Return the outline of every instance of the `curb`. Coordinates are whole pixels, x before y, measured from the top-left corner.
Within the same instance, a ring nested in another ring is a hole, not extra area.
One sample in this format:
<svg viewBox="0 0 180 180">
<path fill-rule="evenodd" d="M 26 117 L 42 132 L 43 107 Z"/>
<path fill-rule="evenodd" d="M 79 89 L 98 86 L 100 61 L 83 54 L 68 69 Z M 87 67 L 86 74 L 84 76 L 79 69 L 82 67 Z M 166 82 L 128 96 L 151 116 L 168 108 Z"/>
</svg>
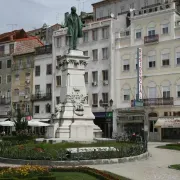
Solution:
<svg viewBox="0 0 180 180">
<path fill-rule="evenodd" d="M 72 161 L 57 161 L 39 160 L 28 160 L 16 159 L 12 159 L 4 158 L 0 157 L 0 163 L 8 164 L 21 165 L 25 165 L 29 164 L 33 165 L 50 166 L 74 166 L 91 165 L 95 165 L 112 164 L 123 163 L 128 162 L 132 162 L 138 160 L 147 159 L 149 156 L 149 152 L 146 152 L 146 153 L 136 156 L 120 158 L 110 159 L 106 159 L 90 160 Z"/>
</svg>

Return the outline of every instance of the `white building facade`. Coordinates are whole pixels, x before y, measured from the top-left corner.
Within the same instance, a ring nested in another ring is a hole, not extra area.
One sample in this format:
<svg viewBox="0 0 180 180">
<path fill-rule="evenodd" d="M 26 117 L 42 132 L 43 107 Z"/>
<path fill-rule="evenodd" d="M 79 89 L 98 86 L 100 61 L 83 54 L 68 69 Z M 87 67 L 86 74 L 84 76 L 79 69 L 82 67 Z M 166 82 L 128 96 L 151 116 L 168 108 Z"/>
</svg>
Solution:
<svg viewBox="0 0 180 180">
<path fill-rule="evenodd" d="M 52 47 L 51 45 L 47 45 L 42 47 L 36 48 L 36 54 L 34 62 L 33 82 L 33 94 L 31 100 L 32 98 L 33 104 L 33 119 L 35 119 L 38 121 L 42 121 L 46 122 L 50 121 L 51 116 L 52 100 L 52 84 L 53 80 L 52 69 Z"/>
<path fill-rule="evenodd" d="M 180 114 L 180 102 L 179 100 L 180 96 L 179 92 L 180 82 L 180 71 L 179 67 L 180 47 L 180 43 L 179 39 L 180 33 L 179 23 L 180 17 L 175 2 L 170 2 L 162 5 L 158 5 L 151 8 L 147 8 L 143 10 L 135 11 L 131 13 L 131 26 L 127 29 L 116 34 L 116 75 L 115 73 L 116 81 L 116 97 L 117 101 L 116 106 L 116 125 L 115 132 L 126 130 L 138 131 L 144 128 L 144 124 L 148 127 L 149 139 L 161 141 L 167 139 L 180 139 L 180 121 L 178 117 Z M 137 48 L 142 48 L 142 56 L 143 74 L 142 78 L 143 90 L 143 108 L 138 108 L 146 111 L 146 119 L 138 119 L 138 116 L 134 115 L 131 119 L 121 119 L 118 111 L 125 108 L 130 111 L 136 109 L 134 106 L 134 100 L 136 99 L 137 89 Z M 164 125 L 161 124 L 160 121 L 164 123 Z M 159 123 L 158 127 L 156 123 Z"/>
</svg>

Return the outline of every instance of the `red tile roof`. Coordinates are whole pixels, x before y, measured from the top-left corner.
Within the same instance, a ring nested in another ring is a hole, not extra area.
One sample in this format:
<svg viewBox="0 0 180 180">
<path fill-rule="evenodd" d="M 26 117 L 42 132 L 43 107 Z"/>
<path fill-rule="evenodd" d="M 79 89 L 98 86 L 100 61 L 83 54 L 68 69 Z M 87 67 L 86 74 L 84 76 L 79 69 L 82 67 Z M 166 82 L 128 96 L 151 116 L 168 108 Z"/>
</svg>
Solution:
<svg viewBox="0 0 180 180">
<path fill-rule="evenodd" d="M 24 54 L 31 53 L 35 52 L 35 48 L 38 47 L 43 46 L 43 44 L 38 38 L 34 37 L 30 37 L 28 38 L 20 39 L 15 41 L 15 49 L 13 55 L 13 56 L 20 55 Z"/>
<path fill-rule="evenodd" d="M 22 38 L 27 38 L 28 37 L 26 33 L 23 29 L 19 29 L 21 30 L 16 30 L 9 32 L 1 34 L 0 35 L 0 42 L 14 41 L 14 40 Z"/>
</svg>

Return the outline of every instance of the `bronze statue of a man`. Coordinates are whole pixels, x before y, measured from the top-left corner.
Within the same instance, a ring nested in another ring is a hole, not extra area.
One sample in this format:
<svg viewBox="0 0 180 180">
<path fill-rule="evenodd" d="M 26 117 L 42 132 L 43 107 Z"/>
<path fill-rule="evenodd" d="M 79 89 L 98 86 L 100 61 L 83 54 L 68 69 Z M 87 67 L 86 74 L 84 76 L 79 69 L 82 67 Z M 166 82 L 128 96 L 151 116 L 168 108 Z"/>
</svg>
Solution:
<svg viewBox="0 0 180 180">
<path fill-rule="evenodd" d="M 71 14 L 68 15 L 65 19 L 65 27 L 69 28 L 68 29 L 67 34 L 68 39 L 69 37 L 69 49 L 72 50 L 76 50 L 77 48 L 77 39 L 82 37 L 82 26 L 83 26 L 80 18 L 77 14 L 76 12 L 76 8 L 75 7 L 71 7 Z"/>
</svg>

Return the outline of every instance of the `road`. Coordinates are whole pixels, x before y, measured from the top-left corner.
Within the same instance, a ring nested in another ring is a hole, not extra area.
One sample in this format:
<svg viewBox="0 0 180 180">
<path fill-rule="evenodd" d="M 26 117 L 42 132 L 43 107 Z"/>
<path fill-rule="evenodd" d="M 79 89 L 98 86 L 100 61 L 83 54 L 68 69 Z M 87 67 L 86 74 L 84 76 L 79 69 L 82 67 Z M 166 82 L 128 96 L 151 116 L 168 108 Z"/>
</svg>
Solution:
<svg viewBox="0 0 180 180">
<path fill-rule="evenodd" d="M 99 165 L 89 166 L 100 170 L 105 170 L 113 172 L 113 173 L 121 175 L 129 178 L 133 180 L 180 180 L 180 171 L 169 169 L 168 166 L 174 164 L 180 164 L 180 151 L 169 150 L 161 149 L 156 148 L 156 146 L 166 144 L 168 143 L 149 143 L 148 146 L 150 157 L 146 160 L 137 161 L 133 162 L 129 162 L 120 164 L 103 165 Z"/>
</svg>

